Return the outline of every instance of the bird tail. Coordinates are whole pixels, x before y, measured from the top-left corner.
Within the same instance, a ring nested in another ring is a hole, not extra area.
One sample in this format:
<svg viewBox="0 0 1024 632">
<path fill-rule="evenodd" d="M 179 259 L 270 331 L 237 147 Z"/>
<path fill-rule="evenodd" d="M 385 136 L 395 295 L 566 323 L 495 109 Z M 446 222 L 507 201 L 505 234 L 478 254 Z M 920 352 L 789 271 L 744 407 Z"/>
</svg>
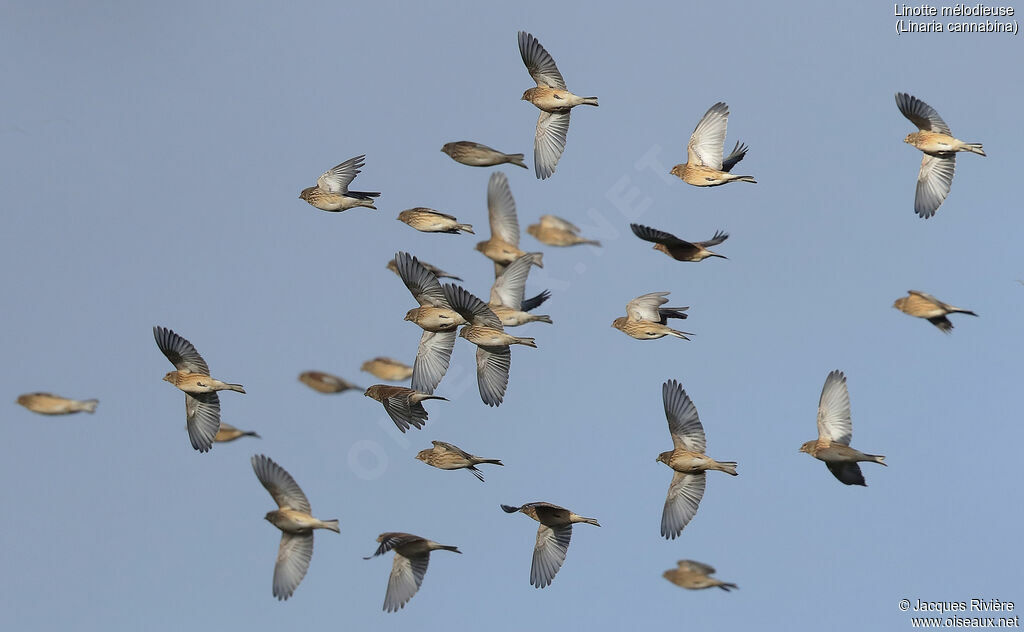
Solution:
<svg viewBox="0 0 1024 632">
<path fill-rule="evenodd" d="M 478 459 L 475 464 L 490 464 L 502 466 L 505 465 L 498 459 Z"/>
<path fill-rule="evenodd" d="M 686 340 L 690 340 L 687 335 L 695 335 L 689 332 L 684 332 L 672 329 L 669 329 L 667 333 L 672 336 Z"/>
<path fill-rule="evenodd" d="M 728 257 L 709 251 L 708 252 L 708 257 L 715 257 L 719 258 L 728 259 Z"/>
<path fill-rule="evenodd" d="M 581 103 L 587 105 L 598 106 L 598 97 L 584 97 Z"/>
<path fill-rule="evenodd" d="M 717 462 L 719 471 L 722 471 L 733 476 L 737 476 L 736 466 L 737 468 L 737 462 Z"/>
<path fill-rule="evenodd" d="M 534 338 L 530 337 L 519 337 L 515 339 L 514 344 L 521 344 L 533 348 L 537 348 Z"/>
<path fill-rule="evenodd" d="M 729 178 L 730 181 L 737 181 L 753 183 L 757 183 L 753 176 L 745 175 L 741 176 L 737 176 Z"/>
<path fill-rule="evenodd" d="M 455 231 L 457 232 L 461 230 L 470 234 L 471 235 L 477 234 L 473 232 L 473 224 L 455 224 Z"/>
<path fill-rule="evenodd" d="M 94 413 L 98 404 L 99 403 L 97 399 L 91 399 L 79 402 L 80 410 L 90 413 Z"/>
<path fill-rule="evenodd" d="M 539 252 L 532 253 L 527 253 L 533 257 L 532 263 L 538 267 L 543 268 L 543 253 Z"/>
<path fill-rule="evenodd" d="M 227 388 L 230 390 L 244 394 L 247 393 L 246 392 L 241 384 L 226 384 Z"/>
<path fill-rule="evenodd" d="M 738 589 L 737 585 L 733 583 L 722 583 L 718 585 L 718 587 L 727 592 L 731 590 L 732 589 Z"/>
<path fill-rule="evenodd" d="M 963 143 L 963 149 L 965 150 L 982 156 L 986 156 L 981 143 Z"/>
<path fill-rule="evenodd" d="M 575 515 L 577 514 L 571 514 L 570 518 L 572 522 L 578 522 L 585 523 L 600 527 L 601 526 L 596 519 Z"/>
<path fill-rule="evenodd" d="M 505 157 L 511 164 L 524 168 L 528 168 L 524 161 L 524 154 L 520 153 L 515 154 L 506 154 Z"/>
<path fill-rule="evenodd" d="M 433 395 L 425 394 L 421 397 L 416 398 L 416 401 L 419 402 L 427 400 L 436 400 L 451 401 L 444 397 Z"/>
<path fill-rule="evenodd" d="M 506 512 L 507 513 L 514 513 L 519 511 L 519 507 L 509 506 L 510 505 L 501 504 L 500 506 L 502 510 Z"/>
<path fill-rule="evenodd" d="M 462 553 L 457 547 L 457 546 L 446 545 L 442 545 L 438 547 L 441 550 L 451 551 L 452 552 L 461 554 Z"/>
<path fill-rule="evenodd" d="M 333 531 L 337 533 L 340 533 L 339 521 L 336 519 L 331 520 L 320 521 L 323 528 Z"/>
<path fill-rule="evenodd" d="M 978 316 L 976 313 L 970 310 L 959 308 L 954 308 L 950 310 L 950 313 L 960 313 L 974 316 Z"/>
<path fill-rule="evenodd" d="M 591 245 L 599 247 L 602 245 L 600 241 L 596 240 L 582 240 L 577 243 L 588 245 Z"/>
<path fill-rule="evenodd" d="M 888 466 L 884 461 L 885 457 L 881 455 L 875 455 L 865 454 L 871 461 L 875 462 L 884 466 Z"/>
<path fill-rule="evenodd" d="M 261 436 L 257 433 L 253 431 L 247 431 L 242 434 L 242 436 L 250 436 L 261 439 Z"/>
<path fill-rule="evenodd" d="M 534 315 L 532 319 L 536 322 L 542 322 L 546 323 L 551 324 L 553 323 L 552 319 L 547 315 Z"/>
</svg>

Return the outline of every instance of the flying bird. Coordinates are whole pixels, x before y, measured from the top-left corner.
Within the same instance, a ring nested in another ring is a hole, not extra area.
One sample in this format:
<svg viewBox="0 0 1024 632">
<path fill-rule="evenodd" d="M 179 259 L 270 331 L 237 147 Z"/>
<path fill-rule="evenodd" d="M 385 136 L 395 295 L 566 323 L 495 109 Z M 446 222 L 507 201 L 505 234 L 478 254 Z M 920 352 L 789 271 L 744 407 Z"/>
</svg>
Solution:
<svg viewBox="0 0 1024 632">
<path fill-rule="evenodd" d="M 653 249 L 661 252 L 678 261 L 691 262 L 699 262 L 710 257 L 728 258 L 708 249 L 725 241 L 730 236 L 722 231 L 717 231 L 710 240 L 692 243 L 678 238 L 672 234 L 656 229 L 634 223 L 629 225 L 634 234 L 642 240 L 655 243 Z"/>
<path fill-rule="evenodd" d="M 674 446 L 673 450 L 662 452 L 656 460 L 670 467 L 674 472 L 665 503 L 661 521 L 661 535 L 668 539 L 676 539 L 695 514 L 705 491 L 707 470 L 718 470 L 736 477 L 737 462 L 718 462 L 706 455 L 706 437 L 695 406 L 679 383 L 669 379 L 662 387 L 664 409 Z"/>
<path fill-rule="evenodd" d="M 251 459 L 253 471 L 278 505 L 278 509 L 267 513 L 265 519 L 279 529 L 282 534 L 273 577 L 273 596 L 280 600 L 287 600 L 302 581 L 308 570 L 313 550 L 313 530 L 318 529 L 327 529 L 340 534 L 338 520 L 320 520 L 312 516 L 310 503 L 291 475 L 271 459 L 263 455 L 254 455 Z"/>
<path fill-rule="evenodd" d="M 513 261 L 495 280 L 491 290 L 488 306 L 500 320 L 504 327 L 517 326 L 531 322 L 539 322 L 552 323 L 550 316 L 531 313 L 523 307 L 525 284 L 531 267 L 534 263 L 531 256 L 527 254 Z M 543 293 L 530 300 L 540 299 L 542 303 L 547 298 Z"/>
<path fill-rule="evenodd" d="M 415 458 L 431 466 L 444 470 L 467 469 L 480 481 L 484 481 L 483 475 L 476 466 L 480 464 L 490 464 L 504 466 L 500 460 L 483 458 L 472 455 L 452 444 L 440 441 L 432 441 L 433 448 L 421 450 Z"/>
<path fill-rule="evenodd" d="M 258 433 L 251 431 L 244 431 L 237 428 L 226 423 L 222 422 L 218 431 L 214 438 L 214 442 L 230 442 L 243 437 L 250 436 L 256 438 L 261 438 Z"/>
<path fill-rule="evenodd" d="M 456 161 L 467 166 L 494 166 L 506 163 L 512 164 L 524 168 L 528 167 L 523 161 L 524 157 L 523 153 L 506 154 L 482 144 L 469 141 L 448 142 L 440 150 Z"/>
<path fill-rule="evenodd" d="M 719 186 L 735 181 L 757 183 L 752 176 L 731 174 L 731 169 L 744 158 L 748 150 L 747 146 L 737 142 L 732 152 L 723 159 L 724 146 L 729 112 L 728 106 L 723 102 L 719 102 L 710 107 L 696 127 L 687 146 L 687 163 L 675 165 L 670 172 L 689 184 L 701 187 Z"/>
<path fill-rule="evenodd" d="M 904 142 L 910 144 L 924 153 L 918 177 L 915 199 L 915 211 L 918 216 L 925 219 L 932 217 L 949 194 L 954 173 L 956 152 L 965 151 L 986 156 L 981 143 L 967 143 L 953 137 L 950 129 L 934 108 L 907 93 L 896 93 L 895 98 L 900 112 L 920 130 L 909 134 L 905 137 Z"/>
<path fill-rule="evenodd" d="M 959 313 L 977 316 L 975 312 L 947 304 L 927 293 L 909 289 L 908 296 L 899 298 L 894 302 L 893 307 L 909 315 L 926 319 L 944 333 L 950 334 L 954 326 L 946 315 L 953 313 Z"/>
<path fill-rule="evenodd" d="M 397 612 L 418 592 L 428 567 L 430 552 L 436 550 L 444 550 L 462 554 L 456 546 L 444 545 L 409 533 L 390 532 L 380 534 L 376 541 L 380 543 L 373 555 L 363 558 L 368 560 L 392 550 L 395 552 L 393 564 L 382 609 L 387 612 Z"/>
<path fill-rule="evenodd" d="M 508 264 L 528 254 L 518 248 L 520 233 L 515 204 L 506 176 L 500 172 L 495 172 L 490 176 L 487 192 L 487 205 L 491 235 L 489 239 L 478 243 L 475 248 L 495 263 L 495 276 L 499 276 Z M 542 252 L 529 253 L 530 259 L 535 265 L 542 267 Z"/>
<path fill-rule="evenodd" d="M 350 159 L 334 167 L 323 174 L 318 178 L 316 186 L 307 188 L 302 190 L 299 197 L 318 209 L 333 212 L 341 212 L 354 207 L 365 207 L 376 210 L 373 199 L 380 196 L 381 192 L 372 192 L 350 191 L 348 187 L 364 165 L 365 154 Z"/>
<path fill-rule="evenodd" d="M 859 466 L 858 462 L 865 461 L 874 462 L 885 466 L 884 456 L 867 454 L 849 447 L 852 436 L 852 423 L 849 396 L 845 375 L 840 371 L 834 370 L 827 376 L 820 398 L 817 419 L 818 439 L 806 442 L 799 449 L 824 462 L 835 477 L 844 484 L 867 486 Z"/>
<path fill-rule="evenodd" d="M 62 415 L 83 412 L 94 413 L 98 404 L 98 399 L 80 400 L 70 399 L 44 392 L 38 392 L 20 395 L 15 402 L 31 411 L 46 415 Z"/>
<path fill-rule="evenodd" d="M 457 217 L 424 207 L 417 207 L 402 211 L 398 216 L 397 219 L 417 230 L 423 232 L 436 232 L 454 234 L 458 234 L 462 231 L 473 234 L 472 225 L 459 223 Z"/>
<path fill-rule="evenodd" d="M 320 393 L 330 394 L 343 392 L 349 390 L 364 390 L 364 388 L 356 385 L 344 379 L 325 372 L 315 371 L 307 371 L 300 374 L 298 380 Z"/>
<path fill-rule="evenodd" d="M 208 452 L 220 427 L 220 403 L 217 391 L 230 390 L 245 394 L 245 390 L 241 385 L 226 383 L 211 377 L 208 365 L 191 343 L 171 330 L 160 326 L 154 326 L 153 331 L 155 340 L 161 351 L 177 369 L 166 374 L 163 379 L 177 387 L 185 393 L 187 429 L 192 447 L 201 452 Z"/>
<path fill-rule="evenodd" d="M 539 241 L 549 246 L 564 247 L 585 244 L 597 246 L 602 246 L 599 241 L 587 239 L 579 236 L 580 228 L 564 219 L 550 214 L 542 215 L 538 224 L 532 224 L 527 227 L 527 232 Z"/>
<path fill-rule="evenodd" d="M 518 35 L 519 48 L 524 64 L 538 86 L 524 91 L 522 99 L 528 101 L 541 110 L 536 129 L 535 142 L 535 173 L 537 178 L 546 179 L 553 174 L 565 147 L 571 109 L 580 104 L 598 106 L 598 97 L 580 97 L 569 92 L 564 80 L 553 59 L 535 37 L 528 33 L 520 31 Z"/>
<path fill-rule="evenodd" d="M 367 372 L 382 380 L 395 381 L 404 381 L 410 378 L 413 372 L 413 368 L 399 361 L 389 357 L 377 357 L 363 363 L 360 370 Z"/>
<path fill-rule="evenodd" d="M 675 330 L 667 326 L 668 319 L 673 318 L 683 319 L 687 318 L 685 311 L 689 307 L 660 307 L 669 301 L 666 296 L 671 292 L 655 292 L 639 296 L 629 302 L 626 307 L 627 316 L 616 318 L 611 325 L 617 329 L 638 340 L 653 340 L 669 335 L 686 340 L 692 333 Z"/>
<path fill-rule="evenodd" d="M 739 587 L 735 584 L 725 582 L 709 576 L 716 572 L 714 568 L 708 565 L 690 560 L 679 560 L 677 568 L 668 570 L 663 573 L 664 578 L 680 587 L 693 590 L 717 587 L 727 592 Z"/>
<path fill-rule="evenodd" d="M 365 391 L 364 396 L 370 397 L 383 405 L 385 410 L 402 433 L 406 432 L 410 426 L 420 429 L 426 422 L 428 415 L 422 404 L 423 401 L 432 399 L 450 401 L 446 398 L 428 394 L 404 387 L 387 385 L 373 385 Z"/>
<path fill-rule="evenodd" d="M 521 512 L 540 523 L 532 560 L 530 582 L 535 588 L 543 588 L 550 585 L 564 562 L 572 533 L 572 524 L 581 522 L 600 527 L 596 519 L 580 516 L 562 507 L 546 502 L 532 502 L 518 507 L 501 504 L 501 508 L 507 513 Z"/>
</svg>

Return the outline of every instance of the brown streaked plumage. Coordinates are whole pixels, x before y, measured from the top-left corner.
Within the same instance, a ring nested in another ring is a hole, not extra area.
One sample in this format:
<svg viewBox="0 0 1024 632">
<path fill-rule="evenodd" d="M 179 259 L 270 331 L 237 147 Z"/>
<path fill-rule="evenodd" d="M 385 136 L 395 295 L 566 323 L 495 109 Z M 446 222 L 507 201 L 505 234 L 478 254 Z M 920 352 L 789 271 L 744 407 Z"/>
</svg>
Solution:
<svg viewBox="0 0 1024 632">
<path fill-rule="evenodd" d="M 727 257 L 708 250 L 708 246 L 715 246 L 725 241 L 730 236 L 722 231 L 717 231 L 710 240 L 699 242 L 688 242 L 666 232 L 646 226 L 633 223 L 630 227 L 634 234 L 641 239 L 655 244 L 653 249 L 661 252 L 678 261 L 689 262 L 699 262 L 710 257 L 717 257 L 726 259 Z"/>
<path fill-rule="evenodd" d="M 423 393 L 404 387 L 379 384 L 371 386 L 365 391 L 364 395 L 382 403 L 385 410 L 402 433 L 412 426 L 418 429 L 422 428 L 428 418 L 428 414 L 421 402 L 431 399 L 449 401 L 447 398 Z"/>
<path fill-rule="evenodd" d="M 550 214 L 541 216 L 538 224 L 532 224 L 527 227 L 527 232 L 539 241 L 547 245 L 559 247 L 566 247 L 585 244 L 601 247 L 601 242 L 594 240 L 586 239 L 579 236 L 580 228 L 561 218 Z"/>
<path fill-rule="evenodd" d="M 245 393 L 244 388 L 238 384 L 229 384 L 210 377 L 208 365 L 191 343 L 171 330 L 160 326 L 154 326 L 153 331 L 157 345 L 165 356 L 178 370 L 166 373 L 163 379 L 176 386 L 185 393 L 187 429 L 192 447 L 201 452 L 209 451 L 220 426 L 220 402 L 216 391 L 227 390 Z"/>
<path fill-rule="evenodd" d="M 337 165 L 323 174 L 318 178 L 316 186 L 307 188 L 301 191 L 299 197 L 318 209 L 331 212 L 339 212 L 359 206 L 376 210 L 373 198 L 380 196 L 381 192 L 372 192 L 350 191 L 348 187 L 364 165 L 365 155 L 360 155 Z"/>
<path fill-rule="evenodd" d="M 953 306 L 943 302 L 931 295 L 917 290 L 908 290 L 908 297 L 901 297 L 894 302 L 893 307 L 909 315 L 926 319 L 944 333 L 949 334 L 953 330 L 953 325 L 946 316 L 952 313 L 960 313 L 975 316 L 978 315 L 973 311 Z"/>
<path fill-rule="evenodd" d="M 736 476 L 737 462 L 718 462 L 706 455 L 706 437 L 695 406 L 679 383 L 669 379 L 662 387 L 664 409 L 674 446 L 673 450 L 662 452 L 655 461 L 668 465 L 674 472 L 664 506 L 661 522 L 661 535 L 667 539 L 675 539 L 696 514 L 706 486 L 706 471 L 715 470 Z"/>
<path fill-rule="evenodd" d="M 475 248 L 495 263 L 495 276 L 501 275 L 507 265 L 520 258 L 529 255 L 532 262 L 542 268 L 542 252 L 526 253 L 519 249 L 520 232 L 514 200 L 506 176 L 500 172 L 495 172 L 490 176 L 487 192 L 488 213 L 491 235 L 489 239 L 478 243 Z"/>
<path fill-rule="evenodd" d="M 250 460 L 256 475 L 278 505 L 278 509 L 266 513 L 265 519 L 279 529 L 282 534 L 273 577 L 273 596 L 280 600 L 288 599 L 301 582 L 307 572 L 313 551 L 313 530 L 325 529 L 340 533 L 338 520 L 321 520 L 312 516 L 310 502 L 290 474 L 272 460 L 264 455 L 254 455 Z"/>
<path fill-rule="evenodd" d="M 457 217 L 424 207 L 417 207 L 402 211 L 396 218 L 417 230 L 423 232 L 434 232 L 454 234 L 458 234 L 462 231 L 473 234 L 472 225 L 459 223 Z"/>
<path fill-rule="evenodd" d="M 507 513 L 521 512 L 540 523 L 538 530 L 531 568 L 530 584 L 538 589 L 550 585 L 564 562 L 572 533 L 572 524 L 581 522 L 600 527 L 596 519 L 580 516 L 562 507 L 546 502 L 533 502 L 519 506 L 499 505 Z"/>
<path fill-rule="evenodd" d="M 501 460 L 483 458 L 472 455 L 452 444 L 440 441 L 432 441 L 433 448 L 421 450 L 415 458 L 431 466 L 444 470 L 467 469 L 479 480 L 483 482 L 484 478 L 481 472 L 475 466 L 481 464 L 491 464 L 503 466 Z"/>
<path fill-rule="evenodd" d="M 480 347 L 507 347 L 516 344 L 537 348 L 534 337 L 517 337 L 504 333 L 501 329 L 481 326 L 468 325 L 459 330 L 459 336 Z"/>
<path fill-rule="evenodd" d="M 534 263 L 531 255 L 525 255 L 509 264 L 501 274 L 496 278 L 491 290 L 488 306 L 500 320 L 504 327 L 517 326 L 531 322 L 539 322 L 552 323 L 550 316 L 529 313 L 524 307 L 524 296 L 525 284 L 531 267 Z M 543 293 L 534 298 L 543 302 L 550 294 L 545 297 Z"/>
<path fill-rule="evenodd" d="M 838 480 L 847 485 L 867 485 L 857 462 L 867 461 L 885 465 L 884 456 L 867 454 L 849 447 L 852 436 L 852 423 L 849 396 L 845 375 L 840 371 L 834 370 L 827 376 L 820 398 L 817 419 L 818 439 L 803 443 L 799 450 L 825 462 L 829 470 Z"/>
<path fill-rule="evenodd" d="M 518 37 L 520 53 L 527 70 L 536 83 L 537 87 L 526 90 L 521 98 L 536 106 L 541 112 L 536 126 L 535 141 L 535 176 L 540 179 L 546 179 L 553 174 L 565 147 L 571 109 L 579 104 L 598 106 L 598 97 L 580 97 L 568 91 L 564 80 L 553 59 L 535 37 L 520 30 Z"/>
<path fill-rule="evenodd" d="M 387 612 L 397 612 L 418 592 L 428 566 L 430 551 L 443 550 L 461 554 L 456 546 L 444 545 L 412 534 L 397 532 L 380 533 L 376 541 L 381 544 L 372 555 L 363 559 L 368 560 L 392 550 L 396 552 L 382 609 Z"/>
<path fill-rule="evenodd" d="M 708 565 L 690 560 L 679 560 L 677 568 L 668 570 L 663 573 L 663 577 L 672 583 L 683 588 L 694 590 L 717 587 L 727 592 L 732 589 L 738 589 L 737 584 L 724 582 L 709 576 L 716 572 L 714 568 Z"/>
<path fill-rule="evenodd" d="M 448 142 L 440 149 L 455 161 L 468 166 L 494 166 L 507 163 L 526 168 L 528 167 L 524 162 L 524 154 L 520 153 L 514 154 L 506 154 L 479 143 L 469 141 Z"/>
<path fill-rule="evenodd" d="M 413 372 L 413 368 L 399 361 L 389 357 L 377 357 L 373 359 L 365 362 L 361 366 L 361 370 L 369 373 L 380 379 L 391 381 L 404 381 L 410 378 Z"/>
<path fill-rule="evenodd" d="M 317 371 L 305 371 L 299 375 L 298 380 L 320 393 L 330 394 L 343 392 L 349 390 L 366 390 L 362 387 L 354 384 L 344 379 L 328 373 Z"/>
<path fill-rule="evenodd" d="M 244 431 L 223 422 L 221 422 L 219 430 L 214 438 L 214 442 L 230 442 L 243 437 L 250 436 L 256 438 L 261 438 L 258 433 L 251 431 Z"/>
<path fill-rule="evenodd" d="M 729 113 L 728 106 L 723 102 L 717 102 L 708 110 L 699 122 L 691 136 L 687 146 L 687 162 L 674 166 L 670 172 L 689 184 L 701 187 L 713 187 L 736 181 L 756 183 L 753 176 L 731 174 L 731 169 L 744 158 L 748 150 L 747 146 L 737 142 L 732 152 L 723 159 L 723 153 Z"/>
<path fill-rule="evenodd" d="M 694 334 L 673 329 L 666 325 L 668 319 L 673 318 L 683 319 L 687 318 L 685 311 L 689 307 L 660 307 L 669 301 L 666 296 L 671 292 L 655 292 L 639 296 L 629 302 L 626 307 L 627 316 L 616 318 L 611 325 L 633 338 L 640 340 L 653 340 L 669 335 L 689 341 L 688 336 Z"/>
<path fill-rule="evenodd" d="M 920 217 L 926 219 L 932 217 L 949 194 L 955 170 L 955 153 L 964 151 L 986 156 L 981 143 L 967 143 L 953 137 L 949 127 L 932 107 L 917 98 L 905 93 L 896 93 L 895 97 L 897 105 L 902 114 L 920 130 L 906 136 L 904 142 L 910 144 L 924 153 L 918 177 L 915 198 L 915 213 Z"/>
<path fill-rule="evenodd" d="M 444 271 L 439 268 L 419 259 L 420 264 L 439 279 L 444 278 L 450 278 L 456 281 L 463 281 L 463 279 L 450 273 Z M 394 258 L 387 263 L 386 268 L 391 271 L 400 276 L 395 259 Z"/>
<path fill-rule="evenodd" d="M 80 400 L 69 399 L 49 393 L 41 392 L 23 394 L 18 397 L 16 402 L 33 412 L 46 415 L 62 415 L 83 412 L 94 413 L 98 403 L 98 399 Z"/>
</svg>

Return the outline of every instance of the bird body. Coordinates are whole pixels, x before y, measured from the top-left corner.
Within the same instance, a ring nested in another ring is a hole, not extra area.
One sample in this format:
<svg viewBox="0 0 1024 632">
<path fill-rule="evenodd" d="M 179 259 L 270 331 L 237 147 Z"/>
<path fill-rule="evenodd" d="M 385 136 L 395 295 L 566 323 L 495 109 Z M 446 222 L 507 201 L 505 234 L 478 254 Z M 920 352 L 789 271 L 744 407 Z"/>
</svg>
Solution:
<svg viewBox="0 0 1024 632">
<path fill-rule="evenodd" d="M 678 261 L 689 262 L 699 262 L 710 257 L 727 258 L 722 255 L 711 251 L 707 247 L 717 245 L 728 239 L 729 235 L 722 231 L 716 231 L 712 239 L 701 242 L 688 242 L 664 231 L 637 224 L 630 224 L 631 229 L 636 236 L 643 240 L 655 243 L 653 249 L 663 253 Z"/>
<path fill-rule="evenodd" d="M 552 246 L 563 247 L 585 244 L 597 246 L 602 246 L 599 241 L 584 238 L 579 236 L 580 229 L 568 221 L 553 215 L 543 215 L 538 223 L 527 226 L 527 232 L 542 243 Z"/>
<path fill-rule="evenodd" d="M 524 311 L 515 309 L 501 305 L 490 305 L 491 308 L 501 321 L 503 327 L 511 327 L 518 326 L 532 322 L 537 322 L 552 323 L 550 316 L 534 314 Z"/>
<path fill-rule="evenodd" d="M 519 506 L 501 505 L 502 510 L 508 513 L 521 512 L 540 523 L 533 555 L 530 584 L 537 588 L 543 588 L 550 585 L 564 562 L 572 533 L 572 524 L 585 523 L 600 527 L 597 519 L 581 516 L 562 507 L 546 502 L 533 502 Z"/>
<path fill-rule="evenodd" d="M 698 473 L 710 470 L 722 471 L 733 476 L 737 475 L 736 468 L 737 462 L 719 462 L 699 452 L 691 452 L 684 449 L 677 449 L 660 453 L 656 461 L 664 463 L 677 472 L 686 473 Z"/>
<path fill-rule="evenodd" d="M 312 516 L 305 512 L 285 507 L 281 509 L 271 511 L 266 514 L 265 519 L 284 532 L 293 533 L 307 533 L 315 529 L 327 529 L 340 534 L 339 520 L 331 520 L 323 521 Z"/>
<path fill-rule="evenodd" d="M 526 337 L 518 337 L 507 334 L 499 329 L 484 326 L 468 325 L 460 329 L 459 336 L 466 339 L 479 346 L 496 347 L 506 347 L 511 345 L 518 344 L 535 348 L 537 347 L 534 338 Z"/>
<path fill-rule="evenodd" d="M 423 232 L 438 232 L 454 234 L 458 234 L 462 231 L 473 234 L 472 225 L 459 223 L 456 217 L 424 207 L 417 207 L 402 211 L 396 218 L 417 230 Z"/>
<path fill-rule="evenodd" d="M 298 379 L 312 389 L 322 393 L 329 394 L 338 393 L 350 390 L 364 390 L 363 388 L 352 383 L 344 379 L 325 372 L 315 371 L 307 371 L 300 374 Z"/>
<path fill-rule="evenodd" d="M 578 105 L 587 105 L 598 106 L 598 97 L 584 97 L 578 96 L 564 89 L 545 86 L 538 86 L 525 91 L 521 100 L 528 101 L 544 112 L 553 113 L 565 113 Z"/>
<path fill-rule="evenodd" d="M 894 302 L 893 307 L 909 315 L 926 319 L 944 333 L 951 333 L 953 325 L 946 315 L 953 313 L 960 313 L 975 316 L 978 315 L 973 311 L 953 306 L 943 302 L 931 295 L 917 290 L 908 290 L 908 296 L 899 298 Z"/>
<path fill-rule="evenodd" d="M 691 136 L 687 146 L 687 162 L 675 165 L 669 172 L 689 184 L 701 187 L 709 187 L 718 186 L 737 181 L 755 183 L 755 179 L 748 175 L 737 175 L 730 173 L 732 168 L 745 157 L 749 148 L 738 142 L 728 157 L 723 157 L 729 110 L 724 101 L 712 105 L 699 122 Z"/>
<path fill-rule="evenodd" d="M 241 393 L 246 393 L 242 385 L 226 383 L 206 375 L 193 373 L 186 371 L 170 371 L 162 379 L 172 384 L 184 392 L 193 394 L 208 393 L 225 390 L 229 390 Z"/>
<path fill-rule="evenodd" d="M 348 160 L 337 165 L 320 176 L 317 181 L 317 185 L 302 190 L 299 197 L 318 209 L 333 212 L 340 212 L 356 207 L 365 207 L 376 210 L 373 199 L 381 195 L 379 192 L 371 192 L 349 191 L 348 186 L 360 171 L 364 163 L 365 154 Z"/>
<path fill-rule="evenodd" d="M 727 592 L 732 589 L 738 588 L 737 584 L 724 582 L 709 576 L 715 573 L 715 569 L 705 564 L 688 560 L 680 560 L 677 564 L 677 568 L 668 570 L 663 573 L 663 577 L 669 581 L 681 587 L 693 590 L 704 589 L 712 587 L 717 587 Z"/>
<path fill-rule="evenodd" d="M 467 323 L 466 319 L 459 313 L 449 308 L 426 305 L 418 308 L 409 309 L 404 320 L 413 322 L 426 331 L 437 332 L 450 332 Z"/>
<path fill-rule="evenodd" d="M 524 168 L 528 168 L 524 161 L 524 154 L 520 153 L 514 154 L 506 154 L 479 143 L 468 141 L 448 142 L 440 150 L 459 163 L 469 166 L 494 166 L 506 163 L 512 164 Z"/>
<path fill-rule="evenodd" d="M 410 426 L 421 428 L 429 417 L 422 403 L 423 401 L 432 399 L 448 401 L 448 398 L 428 394 L 404 387 L 378 384 L 367 388 L 364 395 L 382 403 L 386 411 L 401 432 L 405 432 Z"/>
<path fill-rule="evenodd" d="M 62 415 L 83 412 L 94 413 L 98 404 L 98 399 L 78 400 L 64 398 L 53 394 L 41 392 L 20 395 L 15 402 L 34 412 L 46 415 Z"/>
<path fill-rule="evenodd" d="M 457 546 L 445 545 L 412 534 L 397 532 L 387 532 L 379 535 L 377 540 L 380 544 L 373 555 L 363 558 L 367 560 L 393 550 L 395 555 L 383 606 L 385 612 L 395 612 L 404 607 L 407 602 L 418 592 L 429 563 L 430 551 L 443 550 L 461 554 Z"/>
<path fill-rule="evenodd" d="M 413 368 L 397 360 L 387 357 L 377 357 L 363 363 L 360 370 L 370 373 L 380 379 L 391 381 L 403 381 L 409 379 L 413 372 Z"/>
<path fill-rule="evenodd" d="M 483 474 L 474 466 L 482 464 L 504 465 L 499 459 L 490 459 L 478 457 L 468 453 L 452 444 L 439 441 L 432 441 L 433 448 L 420 451 L 415 458 L 431 466 L 444 470 L 467 469 L 480 481 L 484 481 Z"/>
</svg>

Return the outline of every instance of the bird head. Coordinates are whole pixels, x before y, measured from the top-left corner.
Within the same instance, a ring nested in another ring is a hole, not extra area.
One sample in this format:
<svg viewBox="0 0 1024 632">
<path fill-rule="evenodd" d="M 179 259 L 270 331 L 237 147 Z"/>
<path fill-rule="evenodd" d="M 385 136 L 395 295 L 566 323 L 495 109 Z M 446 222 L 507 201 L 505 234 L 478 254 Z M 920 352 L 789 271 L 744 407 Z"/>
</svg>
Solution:
<svg viewBox="0 0 1024 632">
<path fill-rule="evenodd" d="M 611 326 L 614 328 L 621 330 L 627 321 L 627 317 L 619 317 L 614 320 Z"/>
<path fill-rule="evenodd" d="M 441 149 L 442 152 L 447 154 L 451 156 L 454 149 L 454 143 L 446 143 Z"/>
<path fill-rule="evenodd" d="M 308 200 L 310 194 L 316 187 L 308 187 L 300 192 L 299 198 L 304 200 Z"/>
<path fill-rule="evenodd" d="M 910 144 L 914 144 L 918 136 L 918 132 L 913 132 L 915 133 L 911 133 L 906 136 L 903 142 Z"/>
<path fill-rule="evenodd" d="M 364 393 L 364 396 L 370 397 L 377 400 L 380 387 L 380 385 L 374 385 L 367 388 Z"/>
<path fill-rule="evenodd" d="M 656 459 L 656 462 L 660 462 L 664 463 L 668 465 L 673 451 L 665 451 L 667 452 L 660 453 Z"/>
<path fill-rule="evenodd" d="M 893 304 L 892 307 L 897 309 L 902 310 L 902 307 L 906 299 L 905 297 L 897 299 Z"/>
<path fill-rule="evenodd" d="M 414 457 L 418 460 L 426 462 L 428 456 L 433 450 L 426 449 L 421 451 Z"/>
<path fill-rule="evenodd" d="M 798 451 L 804 453 L 813 454 L 812 451 L 814 446 L 816 442 L 817 441 L 812 441 L 814 440 L 803 443 Z"/>
<path fill-rule="evenodd" d="M 671 169 L 670 174 L 682 178 L 684 169 L 686 164 L 677 164 Z"/>
<path fill-rule="evenodd" d="M 175 379 L 177 375 L 177 371 L 170 371 L 162 378 L 163 380 L 173 384 L 175 383 Z"/>
<path fill-rule="evenodd" d="M 409 321 L 416 322 L 416 318 L 418 317 L 419 312 L 419 308 L 413 308 L 408 311 L 404 318 L 405 321 Z"/>
</svg>

